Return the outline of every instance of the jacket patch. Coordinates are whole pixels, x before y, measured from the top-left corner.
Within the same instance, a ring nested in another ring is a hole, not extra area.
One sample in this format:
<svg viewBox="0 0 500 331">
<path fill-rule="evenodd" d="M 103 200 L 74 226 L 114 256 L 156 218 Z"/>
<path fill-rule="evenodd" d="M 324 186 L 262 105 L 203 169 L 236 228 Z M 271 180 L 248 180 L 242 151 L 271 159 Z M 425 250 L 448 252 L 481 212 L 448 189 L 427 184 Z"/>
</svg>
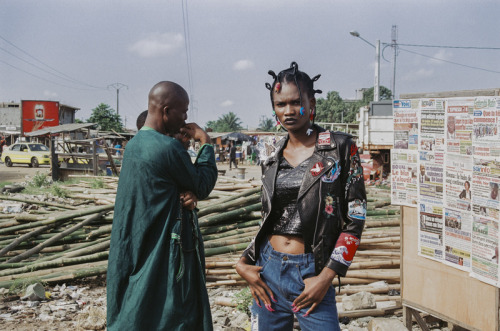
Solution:
<svg viewBox="0 0 500 331">
<path fill-rule="evenodd" d="M 313 176 L 317 176 L 321 173 L 324 168 L 322 162 L 318 162 L 314 164 L 314 165 L 310 170 L 310 171 Z"/>
<path fill-rule="evenodd" d="M 360 243 L 359 239 L 353 236 L 348 234 L 342 233 L 339 238 L 336 246 L 331 256 L 331 259 L 347 266 L 350 266 L 353 258 L 358 247 Z"/>
<path fill-rule="evenodd" d="M 331 171 L 331 172 L 328 173 L 322 176 L 321 179 L 324 182 L 328 183 L 332 183 L 339 177 L 341 170 L 341 166 L 340 166 L 338 161 L 335 161 L 335 164 Z"/>
<path fill-rule="evenodd" d="M 348 205 L 348 216 L 353 219 L 360 220 L 365 220 L 366 218 L 366 208 L 367 204 L 364 200 L 362 201 L 358 199 L 349 202 Z"/>
<path fill-rule="evenodd" d="M 330 216 L 334 213 L 335 207 L 335 201 L 333 197 L 329 194 L 327 194 L 327 196 L 325 198 L 325 204 L 324 213 L 325 217 L 330 218 Z"/>
<path fill-rule="evenodd" d="M 330 132 L 328 131 L 324 132 L 319 133 L 318 138 L 318 145 L 321 146 L 327 145 L 329 146 L 331 142 L 330 140 L 331 138 Z"/>
<path fill-rule="evenodd" d="M 358 151 L 358 148 L 356 144 L 352 144 L 350 150 L 350 154 L 352 158 Z"/>
</svg>

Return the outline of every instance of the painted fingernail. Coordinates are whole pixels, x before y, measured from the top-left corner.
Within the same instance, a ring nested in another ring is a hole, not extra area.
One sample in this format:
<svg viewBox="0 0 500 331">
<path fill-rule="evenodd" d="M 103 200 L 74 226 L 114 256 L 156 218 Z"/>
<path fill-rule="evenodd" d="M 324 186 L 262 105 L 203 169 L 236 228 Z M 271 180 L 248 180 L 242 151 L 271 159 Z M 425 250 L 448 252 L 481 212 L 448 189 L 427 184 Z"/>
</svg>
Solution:
<svg viewBox="0 0 500 331">
<path fill-rule="evenodd" d="M 272 301 L 276 303 L 278 301 L 273 297 L 271 296 Z"/>
<path fill-rule="evenodd" d="M 299 311 L 301 310 L 297 307 L 295 307 L 291 310 L 295 313 Z"/>
<path fill-rule="evenodd" d="M 304 317 L 308 317 L 309 315 L 309 313 L 307 313 L 302 316 Z"/>
<path fill-rule="evenodd" d="M 292 303 L 292 307 L 295 307 L 295 303 Z"/>
<path fill-rule="evenodd" d="M 263 307 L 259 304 L 260 303 L 256 301 L 256 304 L 259 305 L 257 306 L 261 308 Z"/>
<path fill-rule="evenodd" d="M 274 312 L 275 311 L 271 306 L 270 304 L 265 304 L 266 309 L 271 312 Z"/>
</svg>

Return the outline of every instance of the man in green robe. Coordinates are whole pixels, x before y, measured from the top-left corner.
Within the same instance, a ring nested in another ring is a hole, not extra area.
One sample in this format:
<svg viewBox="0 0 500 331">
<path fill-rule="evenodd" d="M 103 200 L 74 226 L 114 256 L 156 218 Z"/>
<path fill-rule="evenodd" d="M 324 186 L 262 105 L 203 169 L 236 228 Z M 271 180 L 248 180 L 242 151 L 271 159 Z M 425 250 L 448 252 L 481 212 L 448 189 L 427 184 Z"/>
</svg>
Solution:
<svg viewBox="0 0 500 331">
<path fill-rule="evenodd" d="M 205 199 L 216 184 L 217 174 L 214 152 L 209 136 L 195 123 L 186 124 L 189 99 L 185 89 L 171 82 L 159 82 L 149 92 L 148 115 L 144 126 L 126 146 L 118 187 L 114 215 L 107 278 L 107 330 L 213 330 L 210 308 L 205 282 L 205 262 L 202 238 L 197 223 L 195 208 L 197 199 Z M 199 140 L 202 145 L 194 164 L 180 142 L 169 136 L 179 132 L 187 137 Z"/>
</svg>

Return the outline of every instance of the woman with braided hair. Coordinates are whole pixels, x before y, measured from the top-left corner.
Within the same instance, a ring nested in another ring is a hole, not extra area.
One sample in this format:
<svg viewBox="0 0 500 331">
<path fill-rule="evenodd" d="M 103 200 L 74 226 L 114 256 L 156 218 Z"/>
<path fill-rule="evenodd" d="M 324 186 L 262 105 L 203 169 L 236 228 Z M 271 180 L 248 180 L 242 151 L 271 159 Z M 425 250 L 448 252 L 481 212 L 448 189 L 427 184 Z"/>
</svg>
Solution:
<svg viewBox="0 0 500 331">
<path fill-rule="evenodd" d="M 269 90 L 274 114 L 278 124 L 288 132 L 286 138 L 278 142 L 275 151 L 262 165 L 262 225 L 255 238 L 244 252 L 235 269 L 248 283 L 255 302 L 252 307 L 252 330 L 292 330 L 295 314 L 302 330 L 340 330 L 332 281 L 337 276 L 345 276 L 359 243 L 366 215 L 366 196 L 358 150 L 350 135 L 337 132 L 330 132 L 314 124 L 316 102 L 315 93 L 322 93 L 313 86 L 320 76 L 310 77 L 298 69 L 297 63 L 292 62 L 291 66 L 277 75 L 272 71 L 268 72 L 273 78 L 273 84 L 265 83 Z"/>
</svg>

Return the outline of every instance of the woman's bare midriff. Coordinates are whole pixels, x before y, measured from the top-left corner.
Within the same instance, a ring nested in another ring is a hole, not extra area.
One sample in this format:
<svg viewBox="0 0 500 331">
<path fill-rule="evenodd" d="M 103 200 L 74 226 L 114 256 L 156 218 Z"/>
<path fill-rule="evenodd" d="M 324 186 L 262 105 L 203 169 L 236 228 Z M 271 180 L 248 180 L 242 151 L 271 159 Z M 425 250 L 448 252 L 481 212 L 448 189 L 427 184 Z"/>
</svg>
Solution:
<svg viewBox="0 0 500 331">
<path fill-rule="evenodd" d="M 304 241 L 302 237 L 289 235 L 271 235 L 269 240 L 274 250 L 282 253 L 291 254 L 302 254 L 305 252 L 304 245 Z"/>
</svg>

